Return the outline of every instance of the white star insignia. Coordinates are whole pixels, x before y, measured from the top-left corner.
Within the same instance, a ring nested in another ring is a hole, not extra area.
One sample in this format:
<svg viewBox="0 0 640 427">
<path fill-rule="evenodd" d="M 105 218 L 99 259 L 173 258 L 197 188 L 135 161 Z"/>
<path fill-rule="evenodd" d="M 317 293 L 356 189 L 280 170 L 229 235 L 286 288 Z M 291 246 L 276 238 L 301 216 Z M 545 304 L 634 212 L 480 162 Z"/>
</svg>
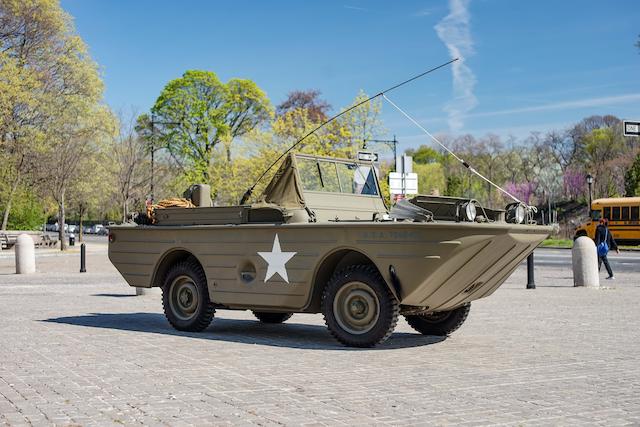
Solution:
<svg viewBox="0 0 640 427">
<path fill-rule="evenodd" d="M 274 274 L 278 273 L 285 282 L 289 283 L 285 264 L 298 252 L 282 252 L 281 249 L 277 232 L 276 234 L 271 252 L 258 252 L 259 255 L 267 262 L 268 266 L 264 282 L 268 281 Z"/>
</svg>

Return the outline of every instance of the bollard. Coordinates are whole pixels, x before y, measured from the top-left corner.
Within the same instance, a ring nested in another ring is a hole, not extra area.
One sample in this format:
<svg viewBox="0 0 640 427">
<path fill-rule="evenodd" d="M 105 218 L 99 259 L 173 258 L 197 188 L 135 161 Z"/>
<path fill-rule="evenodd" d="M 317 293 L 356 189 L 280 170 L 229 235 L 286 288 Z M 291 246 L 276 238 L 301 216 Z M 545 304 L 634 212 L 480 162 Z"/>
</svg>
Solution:
<svg viewBox="0 0 640 427">
<path fill-rule="evenodd" d="M 18 236 L 15 247 L 16 274 L 28 274 L 36 272 L 35 257 L 35 246 L 32 238 L 26 234 L 22 234 Z"/>
<path fill-rule="evenodd" d="M 582 286 L 591 287 L 600 287 L 599 283 L 598 260 L 596 248 L 594 241 L 590 238 L 586 236 L 582 236 L 575 239 L 572 251 L 572 260 L 574 287 Z"/>
<path fill-rule="evenodd" d="M 535 289 L 536 287 L 534 277 L 534 253 L 532 252 L 527 258 L 527 284 L 526 289 Z"/>
<path fill-rule="evenodd" d="M 86 272 L 86 247 L 85 243 L 81 243 L 80 260 L 80 273 L 82 273 Z"/>
<path fill-rule="evenodd" d="M 69 239 L 69 246 L 75 246 L 75 237 L 74 233 L 70 233 L 69 236 L 68 241 Z"/>
</svg>

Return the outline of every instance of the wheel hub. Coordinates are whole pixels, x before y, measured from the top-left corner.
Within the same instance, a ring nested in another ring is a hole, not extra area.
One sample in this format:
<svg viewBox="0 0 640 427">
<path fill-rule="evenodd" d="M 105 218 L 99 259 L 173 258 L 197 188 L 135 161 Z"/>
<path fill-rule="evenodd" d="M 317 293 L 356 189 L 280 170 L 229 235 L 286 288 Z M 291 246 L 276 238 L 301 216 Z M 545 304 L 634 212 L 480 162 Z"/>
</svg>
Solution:
<svg viewBox="0 0 640 427">
<path fill-rule="evenodd" d="M 336 320 L 342 329 L 353 334 L 364 334 L 374 327 L 379 317 L 379 303 L 378 298 L 373 290 L 367 284 L 360 282 L 348 282 L 337 293 L 335 297 L 333 307 Z"/>
<path fill-rule="evenodd" d="M 170 286 L 170 296 L 169 301 L 172 312 L 179 318 L 183 320 L 189 320 L 194 317 L 197 311 L 199 304 L 197 289 L 193 280 L 187 276 L 180 276 L 173 281 Z"/>
</svg>

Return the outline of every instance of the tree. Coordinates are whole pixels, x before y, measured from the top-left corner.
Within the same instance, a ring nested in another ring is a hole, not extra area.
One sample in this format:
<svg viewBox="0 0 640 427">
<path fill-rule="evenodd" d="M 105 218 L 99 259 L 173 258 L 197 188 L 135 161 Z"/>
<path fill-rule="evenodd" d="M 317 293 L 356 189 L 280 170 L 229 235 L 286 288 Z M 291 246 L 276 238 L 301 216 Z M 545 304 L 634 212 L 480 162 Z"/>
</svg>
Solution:
<svg viewBox="0 0 640 427">
<path fill-rule="evenodd" d="M 265 93 L 251 80 L 231 79 L 227 84 L 221 83 L 215 73 L 209 71 L 189 70 L 184 73 L 182 77 L 169 82 L 162 91 L 151 111 L 157 118 L 158 124 L 154 125 L 160 146 L 168 150 L 176 161 L 180 164 L 190 180 L 196 182 L 209 182 L 209 168 L 215 148 L 223 143 L 226 154 L 226 161 L 231 162 L 231 144 L 235 138 L 245 135 L 270 118 L 272 113 L 270 103 Z"/>
<path fill-rule="evenodd" d="M 350 151 L 352 157 L 367 139 L 374 139 L 380 135 L 385 134 L 380 116 L 382 108 L 382 104 L 381 99 L 377 98 L 365 103 L 343 115 L 339 120 L 341 131 L 341 144 Z M 351 105 L 357 105 L 370 98 L 362 89 L 357 95 Z"/>
<path fill-rule="evenodd" d="M 276 116 L 282 116 L 291 111 L 296 110 L 304 110 L 309 120 L 318 124 L 324 121 L 328 118 L 327 114 L 331 107 L 326 101 L 320 98 L 321 92 L 317 90 L 296 90 L 289 93 L 287 99 L 276 107 Z"/>
<path fill-rule="evenodd" d="M 97 128 L 109 122 L 108 117 L 109 113 L 99 104 L 102 96 L 102 84 L 95 63 L 91 60 L 81 39 L 75 34 L 71 19 L 60 7 L 56 0 L 5 0 L 0 5 L 0 64 L 0 86 L 7 85 L 9 91 L 0 91 L 0 134 L 1 148 L 13 166 L 12 189 L 17 188 L 27 174 L 34 174 L 33 180 L 48 190 L 58 204 L 59 215 L 61 248 L 65 249 L 64 228 L 66 191 L 73 180 L 78 161 L 83 158 Z M 4 216 L 8 217 L 15 191 L 9 191 L 5 206 Z"/>
<path fill-rule="evenodd" d="M 594 129 L 588 134 L 584 136 L 584 149 L 585 155 L 583 163 L 590 170 L 595 177 L 595 182 L 594 194 L 603 197 L 607 197 L 624 194 L 624 178 L 626 169 L 630 166 L 632 159 L 626 159 L 622 156 L 625 151 L 625 143 L 618 129 L 614 127 L 607 127 Z"/>
<path fill-rule="evenodd" d="M 120 131 L 117 137 L 110 141 L 112 152 L 110 168 L 115 178 L 115 191 L 121 210 L 123 222 L 127 220 L 133 200 L 138 199 L 144 199 L 145 189 L 151 178 L 150 173 L 150 166 L 147 153 L 149 149 L 147 142 L 144 137 L 135 131 L 135 113 L 128 121 L 121 113 L 120 118 Z"/>
<path fill-rule="evenodd" d="M 640 152 L 635 156 L 635 160 L 625 175 L 625 194 L 627 197 L 640 196 Z"/>
<path fill-rule="evenodd" d="M 440 162 L 443 160 L 443 156 L 439 152 L 432 148 L 426 145 L 422 145 L 415 149 L 407 149 L 405 152 L 407 155 L 412 156 L 414 162 L 418 164 L 427 164 L 436 162 Z"/>
<path fill-rule="evenodd" d="M 0 3 L 0 149 L 7 178 L 8 188 L 3 197 L 4 208 L 1 228 L 6 230 L 13 201 L 23 180 L 28 173 L 37 149 L 38 143 L 42 141 L 42 125 L 48 120 L 45 108 L 47 84 L 59 76 L 55 67 L 55 58 L 60 46 L 60 40 L 65 38 L 64 29 L 68 19 L 54 1 L 29 1 L 7 0 Z"/>
<path fill-rule="evenodd" d="M 438 163 L 430 162 L 432 163 L 415 163 L 413 166 L 413 170 L 418 176 L 418 189 L 421 194 L 429 194 L 440 195 L 445 193 L 446 189 L 446 181 L 442 165 Z"/>
<path fill-rule="evenodd" d="M 89 177 L 78 173 L 83 162 L 92 160 L 99 151 L 101 142 L 111 134 L 115 133 L 115 125 L 113 116 L 107 108 L 95 104 L 96 100 L 87 104 L 77 106 L 72 110 L 78 116 L 75 121 L 68 117 L 63 118 L 65 125 L 61 127 L 60 132 L 53 137 L 43 156 L 43 162 L 47 161 L 48 167 L 40 171 L 45 177 L 44 186 L 48 189 L 58 208 L 59 239 L 61 243 L 61 250 L 66 250 L 65 232 L 64 227 L 66 220 L 66 210 L 68 203 L 68 191 L 79 181 Z M 83 97 L 84 103 L 91 100 L 87 97 Z"/>
</svg>

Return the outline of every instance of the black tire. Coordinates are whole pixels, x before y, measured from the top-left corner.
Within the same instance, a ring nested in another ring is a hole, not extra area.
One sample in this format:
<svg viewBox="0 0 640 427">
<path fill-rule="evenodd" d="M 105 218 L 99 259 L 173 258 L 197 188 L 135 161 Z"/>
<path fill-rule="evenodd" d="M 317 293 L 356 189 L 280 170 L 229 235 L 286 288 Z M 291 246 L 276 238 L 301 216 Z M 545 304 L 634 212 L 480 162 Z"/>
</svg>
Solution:
<svg viewBox="0 0 640 427">
<path fill-rule="evenodd" d="M 446 336 L 450 334 L 462 326 L 466 319 L 470 311 L 470 303 L 468 303 L 453 310 L 426 314 L 410 315 L 405 315 L 406 320 L 413 329 L 425 335 Z"/>
<path fill-rule="evenodd" d="M 275 324 L 282 323 L 286 321 L 292 317 L 293 313 L 285 313 L 265 312 L 261 312 L 253 311 L 254 316 L 261 322 L 264 323 Z"/>
<path fill-rule="evenodd" d="M 392 333 L 397 323 L 399 311 L 399 304 L 376 268 L 370 265 L 354 265 L 341 270 L 334 274 L 327 284 L 323 293 L 321 306 L 326 325 L 334 338 L 347 346 L 356 347 L 372 347 L 386 340 Z"/>
<path fill-rule="evenodd" d="M 163 307 L 166 318 L 175 329 L 182 331 L 199 332 L 207 328 L 214 316 L 215 309 L 209 298 L 205 273 L 200 265 L 194 259 L 187 259 L 174 265 L 165 276 L 162 295 Z"/>
</svg>

